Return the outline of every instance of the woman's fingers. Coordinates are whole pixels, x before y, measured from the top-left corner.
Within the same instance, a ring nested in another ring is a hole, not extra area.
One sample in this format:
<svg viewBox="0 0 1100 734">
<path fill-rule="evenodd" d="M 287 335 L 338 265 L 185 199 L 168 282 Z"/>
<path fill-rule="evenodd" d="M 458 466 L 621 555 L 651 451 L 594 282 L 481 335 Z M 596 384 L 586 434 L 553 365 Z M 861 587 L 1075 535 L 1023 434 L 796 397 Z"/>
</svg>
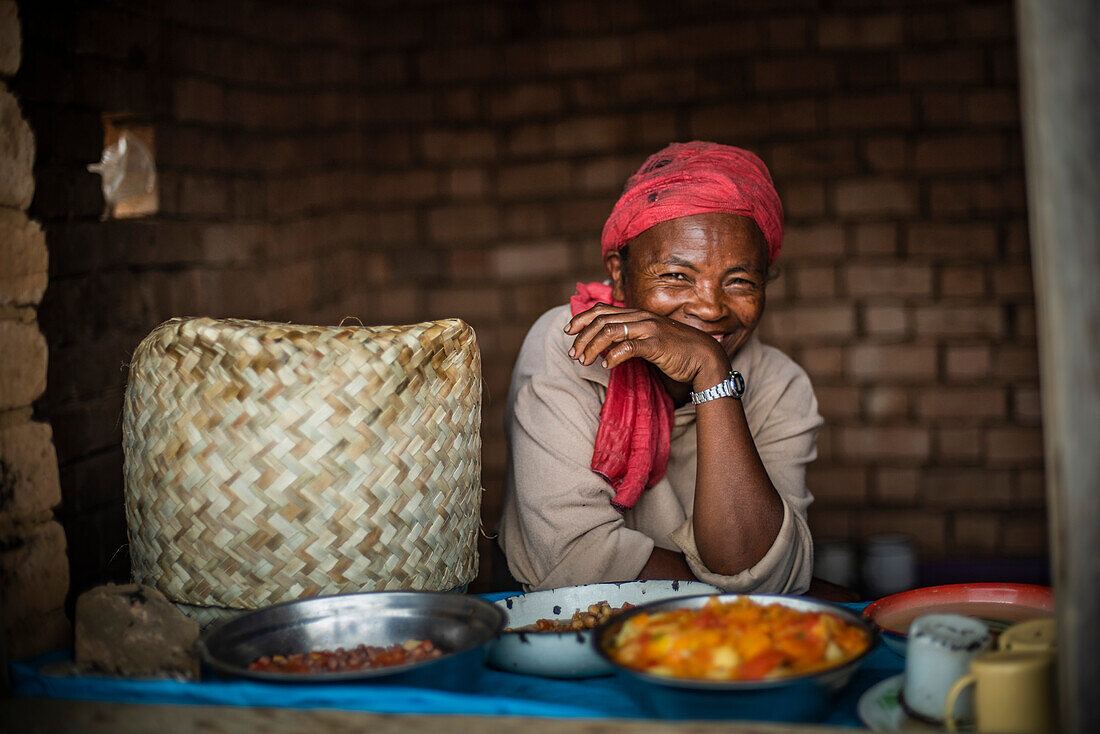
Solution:
<svg viewBox="0 0 1100 734">
<path fill-rule="evenodd" d="M 607 366 L 618 363 L 633 356 L 640 356 L 638 346 L 644 341 L 650 338 L 652 324 L 643 316 L 636 319 L 624 318 L 618 321 L 609 321 L 596 331 L 584 351 L 587 365 L 597 360 L 611 360 Z M 620 355 L 629 355 L 621 358 Z"/>
<path fill-rule="evenodd" d="M 571 334 L 578 333 L 582 330 L 595 318 L 600 315 L 608 312 L 625 311 L 624 309 L 600 302 L 586 310 L 578 314 L 574 315 L 564 328 L 565 332 Z"/>
<path fill-rule="evenodd" d="M 593 364 L 603 352 L 622 342 L 646 338 L 650 330 L 644 323 L 652 316 L 646 312 L 636 311 L 616 310 L 616 311 L 593 315 L 580 330 L 575 339 L 569 355 L 585 365 Z"/>
<path fill-rule="evenodd" d="M 610 348 L 603 354 L 602 361 L 603 366 L 611 369 L 634 357 L 644 357 L 638 345 L 642 342 L 628 340 L 615 345 Z"/>
<path fill-rule="evenodd" d="M 600 362 L 610 369 L 632 358 L 638 357 L 650 362 L 670 378 L 679 382 L 690 383 L 701 366 L 717 356 L 722 360 L 728 359 L 718 342 L 697 329 L 646 311 L 599 304 L 575 316 L 565 328 L 566 332 L 576 335 L 569 351 L 569 356 L 585 366 Z"/>
</svg>

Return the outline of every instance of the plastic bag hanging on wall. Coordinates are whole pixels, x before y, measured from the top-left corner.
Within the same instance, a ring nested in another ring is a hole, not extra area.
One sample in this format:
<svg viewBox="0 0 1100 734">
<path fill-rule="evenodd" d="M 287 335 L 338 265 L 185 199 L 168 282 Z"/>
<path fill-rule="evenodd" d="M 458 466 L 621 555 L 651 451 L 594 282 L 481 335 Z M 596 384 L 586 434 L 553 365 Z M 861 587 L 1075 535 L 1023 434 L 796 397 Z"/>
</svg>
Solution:
<svg viewBox="0 0 1100 734">
<path fill-rule="evenodd" d="M 101 175 L 104 200 L 115 209 L 116 216 L 121 215 L 118 205 L 128 199 L 151 194 L 156 191 L 156 176 L 155 163 L 151 151 L 137 136 L 124 129 L 119 136 L 117 142 L 105 148 L 100 162 L 88 165 L 87 170 Z"/>
</svg>

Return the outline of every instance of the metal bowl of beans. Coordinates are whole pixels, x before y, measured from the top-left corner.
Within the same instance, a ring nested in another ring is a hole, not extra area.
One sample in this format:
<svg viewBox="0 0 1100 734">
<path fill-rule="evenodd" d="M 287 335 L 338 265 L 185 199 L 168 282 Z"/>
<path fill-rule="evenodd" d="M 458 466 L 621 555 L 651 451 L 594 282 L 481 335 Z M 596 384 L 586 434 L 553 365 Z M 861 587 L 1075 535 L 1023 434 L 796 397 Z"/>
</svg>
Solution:
<svg viewBox="0 0 1100 734">
<path fill-rule="evenodd" d="M 638 605 L 661 599 L 719 592 L 719 588 L 700 582 L 653 580 L 618 583 L 606 583 L 564 587 L 518 595 L 494 602 L 508 614 L 508 627 L 489 647 L 489 665 L 504 671 L 560 679 L 610 675 L 615 671 L 610 664 L 600 658 L 591 644 L 593 626 L 603 620 L 603 615 L 589 614 L 589 607 L 602 605 L 617 610 L 625 604 Z M 557 623 L 550 631 L 539 631 L 534 628 L 540 620 Z"/>
<path fill-rule="evenodd" d="M 467 689 L 484 663 L 487 644 L 503 629 L 505 616 L 499 608 L 481 599 L 458 593 L 410 591 L 394 592 L 385 591 L 316 598 L 276 605 L 235 617 L 207 631 L 197 643 L 201 657 L 218 674 L 268 681 L 328 683 L 351 680 L 368 680 L 388 684 Z M 305 670 L 287 671 L 254 668 L 255 663 L 294 655 L 319 660 Z M 430 641 L 431 656 L 412 652 L 413 644 Z M 413 653 L 407 659 L 387 657 L 402 647 Z M 364 658 L 374 658 L 364 667 Z"/>
</svg>

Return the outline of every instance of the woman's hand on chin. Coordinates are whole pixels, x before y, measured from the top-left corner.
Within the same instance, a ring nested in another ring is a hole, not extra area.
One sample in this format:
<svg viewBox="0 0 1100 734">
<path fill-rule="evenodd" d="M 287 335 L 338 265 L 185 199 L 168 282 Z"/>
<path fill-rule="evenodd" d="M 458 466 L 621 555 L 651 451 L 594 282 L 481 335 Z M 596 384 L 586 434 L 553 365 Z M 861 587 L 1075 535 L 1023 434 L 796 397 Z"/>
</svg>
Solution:
<svg viewBox="0 0 1100 734">
<path fill-rule="evenodd" d="M 569 356 L 586 366 L 600 361 L 610 369 L 634 357 L 650 362 L 672 381 L 697 390 L 705 389 L 723 379 L 729 373 L 729 358 L 717 339 L 701 330 L 645 310 L 598 304 L 572 318 L 565 328 L 566 333 L 576 335 Z"/>
</svg>

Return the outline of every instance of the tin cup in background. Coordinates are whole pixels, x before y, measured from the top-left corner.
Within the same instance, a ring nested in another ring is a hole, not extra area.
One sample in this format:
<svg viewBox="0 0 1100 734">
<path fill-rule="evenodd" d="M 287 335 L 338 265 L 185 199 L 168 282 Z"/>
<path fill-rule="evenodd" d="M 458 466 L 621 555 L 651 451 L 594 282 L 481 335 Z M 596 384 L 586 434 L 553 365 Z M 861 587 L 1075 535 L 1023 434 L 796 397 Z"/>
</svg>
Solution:
<svg viewBox="0 0 1100 734">
<path fill-rule="evenodd" d="M 867 537 L 863 544 L 861 563 L 861 570 L 866 594 L 871 598 L 878 598 L 915 588 L 917 580 L 917 555 L 914 541 L 910 536 L 902 534 L 879 534 Z"/>
<path fill-rule="evenodd" d="M 844 587 L 855 588 L 859 582 L 858 562 L 855 545 L 850 541 L 839 539 L 822 539 L 815 544 L 814 567 L 813 575 L 824 580 Z"/>
<path fill-rule="evenodd" d="M 988 626 L 980 620 L 955 614 L 932 614 L 919 617 L 913 621 L 909 628 L 904 681 L 900 699 L 903 709 L 913 718 L 936 724 L 943 723 L 945 699 L 953 683 L 968 672 L 971 661 L 991 646 L 992 636 Z M 957 697 L 954 710 L 955 718 L 964 723 L 974 719 L 971 690 L 963 690 Z"/>
</svg>

